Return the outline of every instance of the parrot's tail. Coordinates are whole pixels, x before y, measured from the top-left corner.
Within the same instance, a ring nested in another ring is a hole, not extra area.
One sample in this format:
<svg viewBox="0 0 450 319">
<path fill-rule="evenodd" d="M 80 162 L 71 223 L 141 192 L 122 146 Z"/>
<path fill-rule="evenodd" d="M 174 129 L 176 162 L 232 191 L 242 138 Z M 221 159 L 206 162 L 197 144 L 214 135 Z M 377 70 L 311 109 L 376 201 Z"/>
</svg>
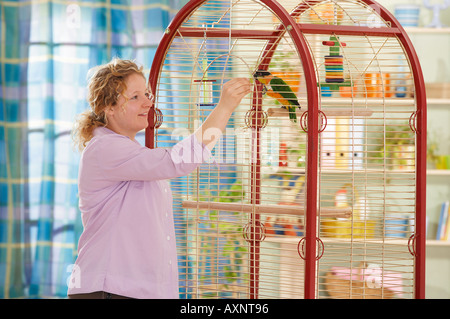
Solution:
<svg viewBox="0 0 450 319">
<path fill-rule="evenodd" d="M 291 108 L 290 107 L 289 117 L 295 124 L 297 121 L 297 119 L 296 112 L 297 106 L 300 111 L 301 107 L 298 101 L 297 100 L 293 100 L 291 101 L 295 106 Z"/>
<path fill-rule="evenodd" d="M 291 107 L 293 108 L 289 108 L 289 117 L 291 121 L 295 123 L 297 122 L 296 109 L 295 107 Z"/>
</svg>

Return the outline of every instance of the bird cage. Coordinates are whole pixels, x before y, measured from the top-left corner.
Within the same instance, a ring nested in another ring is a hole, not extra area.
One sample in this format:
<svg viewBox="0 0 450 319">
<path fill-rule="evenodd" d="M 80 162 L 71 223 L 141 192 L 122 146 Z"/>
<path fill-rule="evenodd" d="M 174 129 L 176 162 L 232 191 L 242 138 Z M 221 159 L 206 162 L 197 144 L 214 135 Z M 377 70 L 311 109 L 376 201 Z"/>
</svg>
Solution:
<svg viewBox="0 0 450 319">
<path fill-rule="evenodd" d="M 424 298 L 425 239 L 426 103 L 423 78 L 417 56 L 405 31 L 391 13 L 372 0 L 279 0 L 191 0 L 175 17 L 166 30 L 155 55 L 148 82 L 156 97 L 154 112 L 150 112 L 146 138 L 146 147 L 170 147 L 199 127 L 218 102 L 223 84 L 232 78 L 244 77 L 252 80 L 253 90 L 234 112 L 223 135 L 213 151 L 213 159 L 205 162 L 189 175 L 171 180 L 174 203 L 174 220 L 177 239 L 180 298 Z"/>
</svg>

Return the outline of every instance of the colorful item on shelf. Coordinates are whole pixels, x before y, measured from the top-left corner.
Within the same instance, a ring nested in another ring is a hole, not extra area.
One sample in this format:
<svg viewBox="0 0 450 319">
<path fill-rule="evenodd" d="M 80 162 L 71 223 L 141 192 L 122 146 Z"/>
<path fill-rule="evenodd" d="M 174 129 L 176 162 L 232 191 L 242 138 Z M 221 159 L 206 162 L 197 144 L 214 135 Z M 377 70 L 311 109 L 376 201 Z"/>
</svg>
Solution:
<svg viewBox="0 0 450 319">
<path fill-rule="evenodd" d="M 348 207 L 347 198 L 347 190 L 346 188 L 342 188 L 337 191 L 335 195 L 335 207 L 339 208 L 344 207 Z"/>
<path fill-rule="evenodd" d="M 378 98 L 385 97 L 392 97 L 393 95 L 391 87 L 391 80 L 390 73 L 382 73 L 384 74 L 376 73 L 366 73 L 364 77 L 365 85 L 367 93 L 367 97 L 374 97 Z"/>
<path fill-rule="evenodd" d="M 450 0 L 444 0 L 444 2 L 440 4 L 431 4 L 429 0 L 424 0 L 423 3 L 426 8 L 429 9 L 433 10 L 433 19 L 431 23 L 432 24 L 427 25 L 427 27 L 440 28 L 445 27 L 445 25 L 441 23 L 440 18 L 440 11 L 445 9 L 450 6 Z"/>
<path fill-rule="evenodd" d="M 398 217 L 394 216 L 389 216 L 391 217 L 386 218 L 384 223 L 384 227 L 385 237 L 404 238 L 405 238 L 409 236 L 408 227 L 408 223 L 409 221 L 407 217 L 402 216 Z"/>
<path fill-rule="evenodd" d="M 309 17 L 313 23 L 324 24 L 340 24 L 344 16 L 344 13 L 341 7 L 333 3 L 327 3 L 325 4 L 321 4 L 312 8 L 309 12 Z"/>
<path fill-rule="evenodd" d="M 364 298 L 369 299 L 389 299 L 403 296 L 403 278 L 401 273 L 386 270 L 376 264 L 371 264 L 361 263 L 355 267 L 334 266 L 326 273 L 324 285 L 331 298 L 348 298 L 353 299 L 358 298 L 362 298 L 364 290 Z"/>
<path fill-rule="evenodd" d="M 368 219 L 368 206 L 367 201 L 364 197 L 360 196 L 355 188 L 352 189 L 352 184 L 346 184 L 335 193 L 334 202 L 335 208 L 343 208 L 352 206 L 353 216 L 352 218 L 324 218 L 321 222 L 321 230 L 324 236 L 336 238 L 373 238 L 375 233 L 375 222 Z"/>
<path fill-rule="evenodd" d="M 280 235 L 289 236 L 303 236 L 303 225 L 299 219 L 295 218 L 274 218 L 269 216 L 264 223 L 265 232 L 266 236 Z"/>
<path fill-rule="evenodd" d="M 394 14 L 395 16 L 403 27 L 417 27 L 419 19 L 420 7 L 417 5 L 410 4 L 412 5 L 398 5 L 395 7 Z"/>
<path fill-rule="evenodd" d="M 438 161 L 436 165 L 436 169 L 450 169 L 450 155 L 439 155 L 438 157 Z"/>
<path fill-rule="evenodd" d="M 381 97 L 381 77 L 379 73 L 366 73 L 365 76 L 365 84 L 367 93 L 367 97 Z"/>
<path fill-rule="evenodd" d="M 399 81 L 399 85 L 397 86 L 395 92 L 396 90 L 395 96 L 398 98 L 405 98 L 407 94 L 406 91 L 406 86 L 403 85 L 406 85 L 406 81 L 402 80 Z"/>
<path fill-rule="evenodd" d="M 322 97 L 332 97 L 332 92 L 330 87 L 326 86 L 322 86 L 321 89 L 321 93 Z"/>
<path fill-rule="evenodd" d="M 281 142 L 283 143 L 280 143 L 279 156 L 279 167 L 284 167 L 288 166 L 288 160 L 287 149 L 287 145 L 285 142 Z"/>
<path fill-rule="evenodd" d="M 383 89 L 384 93 L 384 97 L 392 97 L 393 95 L 391 87 L 390 73 L 385 73 L 383 74 L 382 75 Z"/>
<path fill-rule="evenodd" d="M 356 97 L 357 93 L 357 86 L 349 87 L 344 86 L 339 88 L 341 98 L 342 97 L 347 98 Z"/>
</svg>

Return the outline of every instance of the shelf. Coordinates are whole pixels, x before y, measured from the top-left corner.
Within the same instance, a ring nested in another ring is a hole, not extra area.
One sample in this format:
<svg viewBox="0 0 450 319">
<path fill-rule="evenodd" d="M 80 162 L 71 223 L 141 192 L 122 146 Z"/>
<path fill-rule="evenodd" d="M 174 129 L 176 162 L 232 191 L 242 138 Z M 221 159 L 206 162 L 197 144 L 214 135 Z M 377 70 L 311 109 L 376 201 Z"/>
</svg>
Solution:
<svg viewBox="0 0 450 319">
<path fill-rule="evenodd" d="M 418 27 L 405 27 L 404 29 L 406 30 L 408 34 L 450 34 L 450 28 L 447 27 L 443 28 L 438 28 Z"/>
<path fill-rule="evenodd" d="M 427 104 L 430 105 L 435 105 L 450 106 L 450 99 L 442 99 L 434 98 L 430 98 L 428 99 L 427 100 Z"/>
<path fill-rule="evenodd" d="M 450 176 L 450 169 L 428 169 L 427 171 L 427 175 L 436 176 Z"/>
<path fill-rule="evenodd" d="M 430 240 L 430 239 L 426 241 L 427 246 L 450 246 L 450 241 L 438 240 Z"/>
</svg>

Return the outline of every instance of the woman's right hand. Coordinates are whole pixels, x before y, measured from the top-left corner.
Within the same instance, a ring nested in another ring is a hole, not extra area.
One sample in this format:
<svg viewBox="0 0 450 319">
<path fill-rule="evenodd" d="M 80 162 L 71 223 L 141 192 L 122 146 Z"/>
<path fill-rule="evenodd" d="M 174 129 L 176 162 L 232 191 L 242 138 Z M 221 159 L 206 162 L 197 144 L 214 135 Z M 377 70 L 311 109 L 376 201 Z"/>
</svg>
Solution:
<svg viewBox="0 0 450 319">
<path fill-rule="evenodd" d="M 228 110 L 231 114 L 235 110 L 245 96 L 251 92 L 252 86 L 250 80 L 246 78 L 234 78 L 224 84 L 223 86 L 220 100 L 218 104 L 218 107 Z"/>
</svg>

